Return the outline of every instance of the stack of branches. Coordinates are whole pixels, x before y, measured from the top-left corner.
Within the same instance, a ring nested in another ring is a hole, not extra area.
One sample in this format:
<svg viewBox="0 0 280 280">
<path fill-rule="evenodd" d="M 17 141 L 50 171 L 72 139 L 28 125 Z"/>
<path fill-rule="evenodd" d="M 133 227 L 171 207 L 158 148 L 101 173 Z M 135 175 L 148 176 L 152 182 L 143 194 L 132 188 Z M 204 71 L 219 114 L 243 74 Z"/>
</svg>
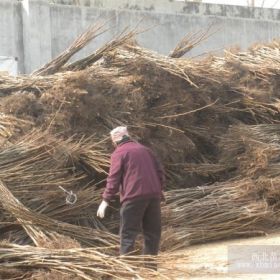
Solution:
<svg viewBox="0 0 280 280">
<path fill-rule="evenodd" d="M 279 229 L 280 209 L 280 192 L 278 187 L 280 180 L 279 166 L 280 162 L 280 124 L 274 124 L 246 125 L 242 124 L 231 127 L 220 143 L 221 153 L 220 162 L 212 167 L 208 166 L 209 170 L 223 166 L 225 177 L 219 179 L 224 181 L 207 186 L 185 189 L 173 190 L 166 193 L 167 205 L 164 209 L 166 233 L 163 246 L 167 247 L 173 241 L 179 241 L 173 247 L 178 248 L 183 247 L 189 244 L 242 236 L 252 236 L 269 233 Z M 169 238 L 171 233 L 175 235 L 174 239 Z M 167 229 L 172 226 L 172 230 Z"/>
<path fill-rule="evenodd" d="M 137 135 L 137 140 L 152 147 L 162 158 L 166 166 L 169 181 L 168 188 L 188 187 L 215 182 L 223 171 L 219 165 L 220 149 L 219 144 L 221 137 L 226 133 L 229 126 L 241 123 L 252 125 L 256 124 L 275 123 L 279 120 L 278 84 L 279 76 L 279 62 L 277 58 L 278 42 L 265 46 L 258 46 L 246 52 L 235 53 L 228 51 L 224 57 L 209 57 L 198 60 L 168 57 L 143 48 L 131 42 L 137 31 L 126 30 L 87 58 L 69 64 L 63 59 L 64 65 L 54 66 L 62 60 L 54 60 L 51 68 L 58 72 L 50 76 L 36 76 L 37 81 L 46 79 L 47 88 L 36 84 L 37 90 L 25 86 L 21 88 L 10 87 L 14 94 L 0 98 L 0 107 L 3 112 L 15 115 L 19 118 L 33 121 L 37 127 L 49 128 L 51 122 L 52 133 L 61 133 L 65 138 L 75 134 L 90 135 L 94 133 L 99 139 L 105 136 L 114 126 L 124 124 L 129 126 L 133 135 Z M 216 164 L 216 169 L 207 171 L 207 165 Z M 191 172 L 198 165 L 202 167 L 201 172 Z M 30 79 L 32 85 L 35 75 L 23 79 Z M 207 36 L 202 34 L 199 40 Z M 107 144 L 107 152 L 111 151 Z M 7 93 L 10 89 L 6 84 Z M 51 83 L 47 79 L 53 79 Z"/>
<path fill-rule="evenodd" d="M 168 248 L 180 249 L 192 244 L 201 243 L 216 240 L 263 235 L 278 227 L 279 217 L 280 212 L 262 196 L 259 188 L 254 180 L 244 179 L 243 180 L 231 181 L 223 183 L 219 183 L 208 186 L 177 190 L 173 190 L 166 193 L 167 201 L 167 206 L 163 209 L 165 218 L 164 220 L 163 249 Z"/>
<path fill-rule="evenodd" d="M 83 243 L 94 244 L 96 239 L 100 237 L 92 233 L 91 228 L 107 230 L 106 228 L 95 216 L 96 211 L 100 198 L 100 191 L 97 186 L 105 177 L 107 173 L 109 163 L 107 155 L 102 148 L 101 143 L 94 142 L 94 139 L 77 139 L 71 138 L 64 140 L 58 136 L 51 135 L 48 131 L 34 130 L 33 132 L 26 135 L 14 143 L 10 143 L 0 149 L 0 178 L 8 185 L 10 190 L 28 207 L 37 213 L 40 217 L 30 216 L 30 223 L 38 221 L 41 225 L 52 228 L 57 228 L 57 231 L 63 233 L 68 232 L 70 236 L 75 237 Z M 21 229 L 16 221 L 10 216 L 10 212 L 1 211 L 1 238 L 7 238 L 12 232 L 12 238 L 15 242 L 22 243 L 28 242 L 24 233 Z M 66 197 L 73 192 L 77 197 L 77 202 L 71 206 L 71 199 Z"/>
<path fill-rule="evenodd" d="M 0 273 L 1 279 L 9 279 L 17 277 L 24 277 L 24 279 L 37 279 L 54 277 L 54 279 L 104 279 L 103 277 L 107 275 L 119 279 L 134 277 L 138 279 L 149 279 L 156 276 L 160 279 L 172 279 L 177 272 L 174 266 L 179 260 L 185 264 L 188 256 L 180 254 L 165 253 L 157 257 L 146 256 L 128 257 L 113 257 L 116 254 L 118 238 L 110 233 L 104 231 L 100 231 L 73 225 L 52 219 L 43 214 L 38 213 L 24 206 L 12 193 L 3 182 L 0 182 L 0 191 L 1 193 L 0 202 L 4 210 L 13 216 L 21 227 L 24 229 L 33 242 L 38 247 L 11 244 L 4 242 L 0 242 L 0 260 L 1 266 Z M 152 266 L 152 263 L 165 267 L 158 273 L 146 267 L 145 262 Z M 89 248 L 82 248 L 78 241 L 82 241 L 83 245 L 89 245 L 93 247 Z M 172 261 L 173 266 L 169 267 Z"/>
<path fill-rule="evenodd" d="M 109 141 L 95 143 L 90 136 L 94 133 L 97 139 L 103 139 L 115 125 L 128 125 L 132 135 L 138 140 L 152 147 L 161 157 L 166 167 L 168 178 L 168 188 L 191 187 L 183 190 L 173 190 L 167 193 L 167 206 L 163 209 L 166 216 L 164 228 L 167 235 L 171 225 L 175 228 L 174 248 L 193 243 L 237 236 L 264 233 L 268 224 L 274 226 L 278 216 L 278 199 L 272 200 L 276 192 L 273 187 L 273 182 L 278 183 L 277 157 L 278 145 L 264 136 L 271 128 L 270 139 L 277 139 L 277 125 L 280 119 L 279 108 L 279 42 L 275 41 L 271 45 L 257 46 L 246 52 L 226 52 L 225 57 L 209 57 L 198 60 L 179 58 L 180 54 L 167 57 L 143 48 L 131 42 L 135 33 L 127 30 L 86 58 L 67 65 L 69 57 L 67 52 L 32 75 L 13 79 L 1 77 L 0 90 L 6 96 L 0 97 L 0 108 L 6 115 L 32 122 L 37 129 L 41 127 L 40 133 L 31 132 L 28 128 L 11 140 L 10 144 L 0 149 L 0 179 L 4 181 L 15 196 L 32 211 L 29 221 L 34 220 L 38 226 L 53 230 L 58 221 L 63 224 L 58 233 L 75 238 L 82 244 L 96 245 L 89 236 L 88 227 L 113 231 L 117 230 L 118 218 L 102 223 L 94 218 L 101 191 L 96 189 L 96 185 L 102 186 L 108 166 Z M 73 206 L 65 205 L 60 186 L 78 193 L 78 202 Z M 10 232 L 9 226 L 19 222 L 6 211 L 2 220 L 6 228 L 2 232 Z M 72 54 L 80 47 L 82 42 L 78 40 L 70 48 Z M 18 235 L 13 233 L 16 241 L 23 240 L 22 233 Z M 166 236 L 163 246 L 169 247 L 170 238 Z M 177 52 L 188 50 L 180 45 Z M 75 135 L 86 135 L 81 140 Z M 261 134 L 263 140 L 256 146 Z M 97 148 L 102 144 L 106 150 Z"/>
<path fill-rule="evenodd" d="M 101 249 L 91 248 L 76 248 L 60 250 L 42 248 L 38 248 L 31 246 L 23 246 L 2 242 L 0 245 L 0 265 L 1 263 L 0 274 L 2 280 L 12 278 L 5 278 L 5 275 L 11 276 L 11 269 L 14 273 L 13 277 L 17 276 L 21 276 L 25 273 L 25 279 L 37 279 L 38 275 L 42 274 L 42 270 L 46 272 L 51 271 L 55 272 L 55 279 L 63 279 L 67 280 L 72 279 L 79 280 L 104 279 L 107 275 L 113 279 L 130 279 L 134 277 L 136 279 L 174 279 L 178 273 L 175 268 L 176 264 L 182 263 L 186 264 L 188 260 L 188 256 L 181 254 L 166 253 L 157 257 L 145 256 L 116 257 L 106 255 Z M 149 264 L 157 263 L 159 266 L 159 272 L 156 272 L 142 265 L 148 260 Z M 51 276 L 47 272 L 45 276 Z"/>
<path fill-rule="evenodd" d="M 1 266 L 0 273 L 1 279 L 12 279 L 9 277 L 21 277 L 24 275 L 25 279 L 33 279 L 40 276 L 49 277 L 53 274 L 56 279 L 88 279 L 102 279 L 107 275 L 122 279 L 128 277 L 137 276 L 138 279 L 149 279 L 155 275 L 160 277 L 160 279 L 170 279 L 170 271 L 167 277 L 147 268 L 143 267 L 144 261 L 150 265 L 163 264 L 168 256 L 168 261 L 171 259 L 175 260 L 175 255 L 169 254 L 160 257 L 142 256 L 121 258 L 112 256 L 116 239 L 111 235 L 105 232 L 102 233 L 95 230 L 86 232 L 99 243 L 89 245 L 95 245 L 95 248 L 81 248 L 80 244 L 75 240 L 66 236 L 59 234 L 59 227 L 63 227 L 63 234 L 72 227 L 65 223 L 55 223 L 49 218 L 34 212 L 27 208 L 17 199 L 13 195 L 3 182 L 0 182 L 0 190 L 1 194 L 0 201 L 4 209 L 14 216 L 32 240 L 37 247 L 27 246 L 21 246 L 4 242 L 0 242 L 0 260 Z M 84 232 L 83 228 L 79 227 L 75 237 Z M 176 258 L 180 257 L 182 262 L 182 256 L 176 256 Z M 138 269 L 142 266 L 141 270 Z"/>
</svg>

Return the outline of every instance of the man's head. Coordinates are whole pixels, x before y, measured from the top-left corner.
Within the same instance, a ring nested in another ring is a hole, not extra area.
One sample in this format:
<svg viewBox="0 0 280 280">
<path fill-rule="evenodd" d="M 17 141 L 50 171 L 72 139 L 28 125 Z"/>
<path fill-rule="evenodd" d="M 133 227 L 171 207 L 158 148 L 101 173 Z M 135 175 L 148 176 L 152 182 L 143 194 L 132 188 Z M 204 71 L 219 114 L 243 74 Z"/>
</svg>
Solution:
<svg viewBox="0 0 280 280">
<path fill-rule="evenodd" d="M 120 127 L 117 127 L 110 132 L 112 143 L 113 141 L 114 146 L 118 145 L 123 140 L 130 137 L 128 131 L 127 132 L 127 127 L 123 126 L 118 126 Z"/>
</svg>

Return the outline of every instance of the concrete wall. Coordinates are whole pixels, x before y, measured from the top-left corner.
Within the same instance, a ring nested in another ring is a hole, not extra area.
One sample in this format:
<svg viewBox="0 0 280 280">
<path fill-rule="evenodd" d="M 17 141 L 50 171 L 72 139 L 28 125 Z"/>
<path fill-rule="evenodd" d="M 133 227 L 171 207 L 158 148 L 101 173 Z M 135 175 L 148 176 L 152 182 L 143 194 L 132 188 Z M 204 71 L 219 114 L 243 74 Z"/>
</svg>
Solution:
<svg viewBox="0 0 280 280">
<path fill-rule="evenodd" d="M 70 4 L 72 0 L 59 0 L 62 4 L 52 4 L 48 1 L 25 0 L 21 2 L 6 0 L 0 0 L 0 56 L 13 56 L 18 58 L 19 72 L 24 73 L 29 73 L 51 60 L 67 47 L 77 36 L 91 24 L 99 20 L 112 18 L 109 24 L 114 27 L 105 34 L 95 40 L 84 50 L 75 57 L 82 57 L 88 54 L 100 46 L 128 25 L 134 26 L 141 21 L 140 28 L 144 29 L 154 27 L 139 35 L 137 39 L 140 44 L 164 54 L 169 53 L 183 36 L 191 32 L 206 29 L 209 24 L 214 23 L 214 28 L 220 30 L 191 52 L 187 56 L 196 56 L 208 51 L 221 52 L 225 48 L 232 46 L 240 46 L 243 50 L 255 42 L 268 42 L 279 36 L 280 26 L 280 11 L 271 9 L 249 8 L 245 7 L 177 2 L 169 0 L 120 0 L 116 1 L 108 0 L 80 0 L 82 6 L 64 4 Z"/>
<path fill-rule="evenodd" d="M 22 32 L 22 26 L 21 5 L 12 1 L 1 1 L 0 4 L 0 56 L 17 57 L 19 62 L 19 71 L 24 73 L 24 48 Z"/>
</svg>

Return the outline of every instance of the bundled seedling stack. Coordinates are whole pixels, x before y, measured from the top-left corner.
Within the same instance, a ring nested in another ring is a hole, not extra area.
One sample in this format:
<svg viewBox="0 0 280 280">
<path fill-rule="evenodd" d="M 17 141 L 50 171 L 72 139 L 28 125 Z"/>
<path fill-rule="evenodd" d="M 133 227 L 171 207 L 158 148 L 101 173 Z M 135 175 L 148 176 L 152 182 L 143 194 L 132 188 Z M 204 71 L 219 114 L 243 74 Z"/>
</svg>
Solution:
<svg viewBox="0 0 280 280">
<path fill-rule="evenodd" d="M 164 56 L 138 46 L 133 39 L 137 32 L 126 30 L 89 56 L 72 63 L 67 63 L 72 55 L 105 31 L 105 25 L 96 25 L 80 37 L 64 52 L 57 58 L 29 76 L 10 77 L 0 76 L 0 133 L 1 137 L 0 158 L 1 202 L 1 239 L 9 239 L 13 244 L 2 243 L 0 250 L 0 262 L 14 268 L 16 273 L 20 269 L 31 272 L 47 268 L 60 273 L 68 272 L 83 279 L 90 279 L 113 274 L 121 278 L 138 273 L 135 268 L 139 263 L 135 260 L 124 261 L 112 255 L 117 254 L 118 238 L 118 205 L 111 209 L 104 221 L 98 220 L 95 215 L 109 165 L 109 156 L 112 149 L 108 136 L 109 131 L 117 125 L 126 125 L 137 140 L 153 148 L 163 161 L 167 176 L 166 196 L 167 204 L 164 209 L 162 250 L 169 251 L 197 243 L 218 239 L 261 234 L 278 229 L 279 210 L 278 167 L 280 161 L 279 134 L 280 43 L 276 41 L 268 45 L 255 46 L 246 52 L 225 52 L 223 57 L 211 56 L 197 60 L 181 57 L 189 50 L 206 37 L 206 33 L 197 33 L 183 39 L 169 56 Z M 62 235 L 75 240 L 72 247 L 83 246 L 72 250 L 53 251 L 50 244 L 55 243 Z M 65 203 L 65 194 L 62 190 L 77 193 L 77 203 L 70 205 Z M 145 270 L 142 275 L 149 277 L 151 272 Z M 33 241 L 39 248 L 28 247 Z M 111 268 L 116 263 L 122 264 L 117 268 Z M 2 273 L 6 276 L 9 271 L 5 268 Z M 42 246 L 50 248 L 42 251 Z M 41 240 L 47 240 L 44 246 Z M 41 264 L 41 259 L 48 260 Z"/>
</svg>

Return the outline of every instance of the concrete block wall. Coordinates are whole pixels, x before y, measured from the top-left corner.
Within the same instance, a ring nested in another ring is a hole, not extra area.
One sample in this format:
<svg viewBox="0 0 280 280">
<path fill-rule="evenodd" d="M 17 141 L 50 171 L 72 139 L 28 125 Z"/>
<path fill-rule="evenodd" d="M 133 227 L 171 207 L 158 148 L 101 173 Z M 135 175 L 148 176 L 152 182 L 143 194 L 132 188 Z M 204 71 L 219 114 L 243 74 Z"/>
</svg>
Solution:
<svg viewBox="0 0 280 280">
<path fill-rule="evenodd" d="M 48 3 L 44 2 L 40 2 L 34 1 L 35 2 L 24 1 L 22 8 L 22 20 L 23 24 L 22 28 L 22 32 L 24 47 L 24 67 L 26 74 L 31 72 L 52 59 L 52 55 L 51 48 L 52 37 L 50 7 Z"/>
<path fill-rule="evenodd" d="M 0 3 L 0 56 L 15 57 L 19 60 L 19 72 L 25 72 L 24 65 L 24 48 L 22 32 L 23 22 L 22 24 L 21 5 L 22 4 L 11 1 L 6 0 L 2 0 Z"/>
<path fill-rule="evenodd" d="M 0 56 L 13 56 L 18 58 L 18 65 L 20 73 L 30 73 L 55 57 L 61 52 L 83 31 L 90 25 L 99 20 L 111 19 L 109 24 L 113 27 L 105 34 L 97 38 L 87 47 L 76 55 L 74 59 L 87 55 L 113 37 L 116 33 L 120 32 L 129 25 L 133 27 L 141 21 L 140 28 L 150 30 L 138 35 L 137 40 L 143 46 L 165 54 L 169 53 L 180 39 L 188 33 L 206 29 L 209 24 L 214 23 L 214 28 L 219 30 L 205 42 L 190 52 L 188 56 L 197 56 L 210 51 L 217 53 L 221 53 L 223 49 L 233 46 L 239 46 L 244 49 L 256 42 L 268 42 L 275 38 L 279 37 L 280 29 L 280 14 L 278 10 L 207 4 L 176 2 L 169 0 L 120 0 L 116 1 L 108 0 L 83 0 L 83 5 L 69 5 L 71 0 L 60 0 L 61 4 L 53 4 L 49 1 L 39 0 L 25 0 L 21 2 L 17 1 L 0 0 Z"/>
</svg>

